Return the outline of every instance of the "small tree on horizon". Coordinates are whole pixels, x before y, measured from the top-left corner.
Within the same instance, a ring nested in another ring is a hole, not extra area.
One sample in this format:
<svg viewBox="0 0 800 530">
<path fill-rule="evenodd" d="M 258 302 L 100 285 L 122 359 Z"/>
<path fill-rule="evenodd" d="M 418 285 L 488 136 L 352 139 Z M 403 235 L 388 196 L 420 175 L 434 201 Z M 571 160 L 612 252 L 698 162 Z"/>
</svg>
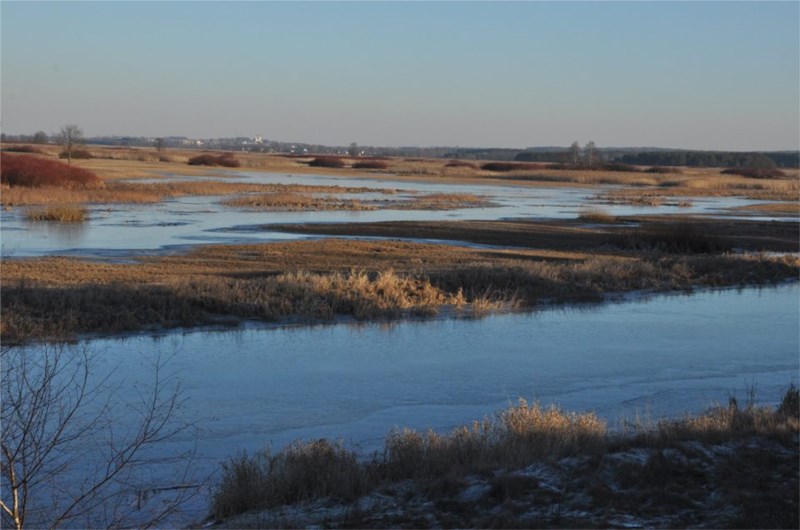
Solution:
<svg viewBox="0 0 800 530">
<path fill-rule="evenodd" d="M 67 156 L 68 165 L 71 165 L 72 154 L 75 148 L 83 143 L 83 132 L 80 127 L 74 124 L 68 124 L 62 127 L 58 136 L 60 145 L 62 145 Z"/>
<path fill-rule="evenodd" d="M 574 141 L 571 145 L 569 149 L 569 162 L 570 166 L 574 168 L 580 165 L 581 154 L 581 150 L 578 141 Z"/>
<path fill-rule="evenodd" d="M 358 146 L 356 142 L 352 142 L 349 147 L 348 150 L 348 154 L 353 157 L 359 156 L 358 155 L 359 151 Z"/>
<path fill-rule="evenodd" d="M 49 142 L 49 138 L 47 134 L 43 131 L 40 130 L 35 133 L 33 137 L 33 143 L 38 144 L 46 144 Z"/>
<path fill-rule="evenodd" d="M 597 161 L 597 151 L 596 146 L 594 141 L 589 141 L 584 148 L 584 156 L 585 162 L 587 167 L 592 168 Z"/>
<path fill-rule="evenodd" d="M 160 155 L 164 147 L 165 142 L 163 137 L 159 137 L 154 140 L 154 146 L 156 150 L 159 154 Z"/>
</svg>

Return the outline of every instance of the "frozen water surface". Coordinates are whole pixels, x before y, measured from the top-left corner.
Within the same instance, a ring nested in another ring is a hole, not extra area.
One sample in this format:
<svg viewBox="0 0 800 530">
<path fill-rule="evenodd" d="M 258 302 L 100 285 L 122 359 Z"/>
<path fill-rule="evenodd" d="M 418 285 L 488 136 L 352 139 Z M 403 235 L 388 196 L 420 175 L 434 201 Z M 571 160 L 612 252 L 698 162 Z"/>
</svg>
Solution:
<svg viewBox="0 0 800 530">
<path fill-rule="evenodd" d="M 94 205 L 89 207 L 89 220 L 81 224 L 65 226 L 57 223 L 26 222 L 22 207 L 0 213 L 0 230 L 3 257 L 67 255 L 101 258 L 125 258 L 145 253 L 158 253 L 200 244 L 229 244 L 302 239 L 308 236 L 257 230 L 252 227 L 272 223 L 342 223 L 407 220 L 425 221 L 448 220 L 489 220 L 515 218 L 571 219 L 596 203 L 597 189 L 513 187 L 509 186 L 441 184 L 309 175 L 230 173 L 225 181 L 234 182 L 327 185 L 394 189 L 401 191 L 394 195 L 379 195 L 382 200 L 400 200 L 415 191 L 422 193 L 470 193 L 484 196 L 497 206 L 444 211 L 394 210 L 298 212 L 258 212 L 227 207 L 220 204 L 221 197 L 185 196 L 154 204 Z M 613 215 L 650 214 L 719 214 L 723 209 L 761 202 L 736 198 L 693 198 L 689 208 L 665 205 L 654 207 L 599 204 L 601 208 Z M 375 198 L 372 193 L 359 198 Z M 175 177 L 174 180 L 191 180 L 184 177 Z"/>
<path fill-rule="evenodd" d="M 736 395 L 743 402 L 752 387 L 762 403 L 775 403 L 790 383 L 797 383 L 800 351 L 798 284 L 774 288 L 710 291 L 687 295 L 662 295 L 640 300 L 585 308 L 551 309 L 524 314 L 492 316 L 481 320 L 447 319 L 386 325 L 340 325 L 219 332 L 170 333 L 162 337 L 92 340 L 85 345 L 102 356 L 98 374 L 115 366 L 112 381 L 119 381 L 123 398 L 132 396 L 153 375 L 145 361 L 160 354 L 169 360 L 167 369 L 182 379 L 186 418 L 196 422 L 198 433 L 197 459 L 192 470 L 197 477 L 215 473 L 220 461 L 243 449 L 252 452 L 270 444 L 276 449 L 295 439 L 340 438 L 367 451 L 379 448 L 384 435 L 394 426 L 441 430 L 478 419 L 523 397 L 575 411 L 594 411 L 614 424 L 621 418 L 652 417 L 698 411 Z M 186 506 L 178 522 L 200 517 L 205 513 L 208 491 Z M 187 438 L 163 446 L 165 454 L 192 441 Z"/>
</svg>

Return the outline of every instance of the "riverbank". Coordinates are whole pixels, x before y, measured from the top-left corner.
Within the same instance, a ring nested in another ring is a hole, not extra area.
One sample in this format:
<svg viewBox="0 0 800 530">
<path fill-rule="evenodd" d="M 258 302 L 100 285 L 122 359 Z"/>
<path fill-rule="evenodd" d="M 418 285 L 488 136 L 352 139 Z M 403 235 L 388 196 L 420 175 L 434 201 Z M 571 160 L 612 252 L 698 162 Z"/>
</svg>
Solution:
<svg viewBox="0 0 800 530">
<path fill-rule="evenodd" d="M 230 458 L 223 466 L 223 475 L 215 492 L 212 509 L 214 526 L 229 528 L 296 528 L 322 525 L 332 528 L 408 528 L 431 527 L 523 528 L 673 527 L 794 528 L 798 525 L 798 426 L 798 391 L 791 386 L 777 408 L 740 404 L 734 399 L 703 414 L 650 423 L 637 421 L 616 432 L 592 413 L 578 414 L 521 402 L 484 420 L 442 434 L 397 429 L 386 438 L 384 451 L 366 460 L 339 444 L 325 440 L 293 444 L 275 454 L 266 451 Z"/>
<path fill-rule="evenodd" d="M 726 237 L 698 230 L 698 226 L 665 223 L 636 228 L 633 232 L 609 233 L 606 227 L 589 227 L 566 223 L 500 223 L 444 225 L 438 234 L 504 242 L 492 232 L 499 228 L 512 243 L 525 241 L 525 248 L 479 248 L 448 244 L 431 244 L 406 241 L 371 241 L 331 239 L 262 244 L 201 246 L 182 254 L 137 259 L 134 263 L 115 264 L 67 258 L 35 258 L 4 261 L 2 272 L 2 338 L 5 343 L 29 340 L 65 340 L 84 333 L 105 334 L 214 325 L 235 326 L 248 319 L 270 322 L 324 322 L 345 316 L 366 321 L 432 316 L 445 309 L 476 318 L 493 312 L 533 308 L 539 303 L 558 304 L 603 300 L 603 294 L 641 291 L 662 292 L 697 288 L 772 284 L 799 277 L 800 258 L 760 252 L 796 250 L 797 239 L 790 241 L 791 231 L 798 227 L 751 223 L 752 231 L 770 233 L 758 239 L 752 233 L 739 239 L 760 253 L 734 253 Z"/>
</svg>

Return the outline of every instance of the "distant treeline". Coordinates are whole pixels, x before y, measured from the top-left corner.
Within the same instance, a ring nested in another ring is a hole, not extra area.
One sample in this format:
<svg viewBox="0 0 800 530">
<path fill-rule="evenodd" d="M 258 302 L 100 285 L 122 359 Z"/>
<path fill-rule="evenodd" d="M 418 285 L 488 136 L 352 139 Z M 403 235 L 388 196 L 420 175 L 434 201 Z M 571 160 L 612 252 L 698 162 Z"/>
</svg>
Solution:
<svg viewBox="0 0 800 530">
<path fill-rule="evenodd" d="M 726 167 L 793 168 L 800 167 L 800 152 L 741 152 L 668 150 L 662 151 L 630 152 L 616 150 L 598 149 L 599 159 L 631 165 L 650 166 Z M 569 155 L 564 151 L 526 151 L 519 153 L 514 157 L 514 161 L 527 162 L 562 162 Z"/>
<path fill-rule="evenodd" d="M 644 152 L 632 154 L 626 154 L 616 159 L 618 162 L 635 165 L 664 166 L 719 167 L 770 167 L 793 168 L 800 167 L 800 152 L 732 152 L 710 151 L 665 151 L 663 152 Z"/>
</svg>

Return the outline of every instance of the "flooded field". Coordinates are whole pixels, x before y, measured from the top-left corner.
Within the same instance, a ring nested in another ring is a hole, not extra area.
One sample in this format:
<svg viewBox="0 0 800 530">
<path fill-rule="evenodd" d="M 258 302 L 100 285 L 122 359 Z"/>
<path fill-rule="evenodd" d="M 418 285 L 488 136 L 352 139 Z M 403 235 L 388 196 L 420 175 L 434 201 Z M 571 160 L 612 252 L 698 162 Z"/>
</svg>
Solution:
<svg viewBox="0 0 800 530">
<path fill-rule="evenodd" d="M 453 319 L 419 322 L 264 329 L 253 328 L 231 333 L 214 332 L 170 333 L 163 336 L 95 340 L 71 346 L 98 353 L 99 365 L 94 376 L 115 390 L 119 403 L 134 402 L 152 383 L 154 359 L 164 362 L 163 372 L 181 383 L 181 417 L 194 428 L 159 446 L 158 458 L 195 447 L 190 476 L 180 477 L 180 483 L 203 484 L 198 495 L 185 504 L 171 524 L 182 524 L 205 516 L 210 485 L 216 479 L 220 461 L 242 450 L 252 452 L 269 445 L 277 449 L 296 439 L 338 438 L 367 452 L 380 448 L 382 438 L 393 427 L 442 430 L 472 421 L 523 398 L 576 411 L 594 411 L 617 427 L 623 421 L 694 412 L 734 396 L 744 403 L 752 391 L 758 403 L 774 403 L 791 382 L 797 384 L 800 312 L 797 283 L 774 288 L 710 291 L 687 295 L 664 295 L 612 304 L 489 317 L 481 320 Z M 174 470 L 157 466 L 139 469 L 130 482 L 127 503 L 135 505 L 137 491 L 177 485 Z M 84 468 L 76 461 L 65 478 L 75 479 Z M 128 415 L 115 415 L 123 430 Z M 30 347 L 24 355 L 39 355 L 37 347 Z"/>
<path fill-rule="evenodd" d="M 255 184 L 293 184 L 364 187 L 397 190 L 395 194 L 347 194 L 348 198 L 364 200 L 401 201 L 413 196 L 437 193 L 463 193 L 484 197 L 495 206 L 440 211 L 383 209 L 368 211 L 293 211 L 265 212 L 225 206 L 220 196 L 188 196 L 169 199 L 155 204 L 88 205 L 88 221 L 69 224 L 26 221 L 24 207 L 1 212 L 3 257 L 62 255 L 97 258 L 125 258 L 146 253 L 161 253 L 200 244 L 229 244 L 302 239 L 308 237 L 266 230 L 253 230 L 255 226 L 270 224 L 317 223 L 348 223 L 386 221 L 491 220 L 511 218 L 547 219 L 574 219 L 587 209 L 598 208 L 613 216 L 660 214 L 723 215 L 728 209 L 757 204 L 761 201 L 730 197 L 693 198 L 687 205 L 678 206 L 678 201 L 666 201 L 660 206 L 637 206 L 605 203 L 598 199 L 598 190 L 586 188 L 542 188 L 424 183 L 307 175 L 230 173 L 225 182 L 243 182 Z M 774 218 L 748 216 L 747 219 L 770 219 Z M 788 220 L 777 216 L 776 220 Z"/>
</svg>

